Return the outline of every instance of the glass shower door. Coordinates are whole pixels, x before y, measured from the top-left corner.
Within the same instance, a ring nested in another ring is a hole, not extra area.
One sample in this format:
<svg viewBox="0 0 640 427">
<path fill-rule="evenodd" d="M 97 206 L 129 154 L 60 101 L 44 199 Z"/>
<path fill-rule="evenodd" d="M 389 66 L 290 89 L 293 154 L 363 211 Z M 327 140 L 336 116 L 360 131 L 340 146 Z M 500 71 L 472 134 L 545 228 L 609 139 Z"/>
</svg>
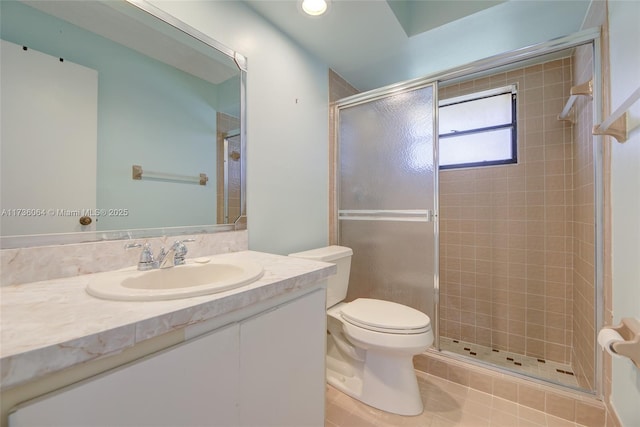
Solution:
<svg viewBox="0 0 640 427">
<path fill-rule="evenodd" d="M 354 249 L 347 300 L 366 297 L 396 302 L 413 307 L 425 313 L 435 322 L 435 297 L 437 290 L 437 249 L 436 194 L 437 172 L 435 149 L 436 130 L 435 121 L 436 94 L 435 83 L 393 92 L 368 100 L 363 100 L 338 106 L 338 219 L 339 244 Z"/>
</svg>

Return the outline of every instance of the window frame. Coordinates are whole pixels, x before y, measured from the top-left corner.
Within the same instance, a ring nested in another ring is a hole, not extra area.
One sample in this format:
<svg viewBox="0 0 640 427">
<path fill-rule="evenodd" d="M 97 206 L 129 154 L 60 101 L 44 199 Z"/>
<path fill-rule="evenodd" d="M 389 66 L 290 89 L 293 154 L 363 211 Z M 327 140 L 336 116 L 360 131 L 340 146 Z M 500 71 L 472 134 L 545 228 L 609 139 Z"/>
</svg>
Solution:
<svg viewBox="0 0 640 427">
<path fill-rule="evenodd" d="M 518 164 L 517 141 L 517 84 L 510 85 L 451 98 L 444 99 L 439 102 L 438 108 L 440 109 L 452 105 L 484 99 L 509 93 L 511 94 L 511 122 L 487 127 L 470 129 L 462 131 L 455 131 L 450 133 L 438 135 L 439 140 L 455 136 L 457 137 L 467 135 L 477 134 L 485 132 L 503 129 L 511 129 L 511 157 L 504 159 L 475 162 L 458 163 L 454 164 L 444 165 L 439 164 L 439 169 L 444 170 L 466 168 L 514 164 Z"/>
</svg>

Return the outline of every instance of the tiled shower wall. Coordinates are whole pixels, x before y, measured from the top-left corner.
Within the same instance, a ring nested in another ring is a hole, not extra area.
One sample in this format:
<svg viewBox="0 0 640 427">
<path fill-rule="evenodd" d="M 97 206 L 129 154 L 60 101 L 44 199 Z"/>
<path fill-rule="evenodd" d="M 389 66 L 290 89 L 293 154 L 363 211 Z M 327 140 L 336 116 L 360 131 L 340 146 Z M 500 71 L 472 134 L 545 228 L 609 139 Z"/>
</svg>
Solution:
<svg viewBox="0 0 640 427">
<path fill-rule="evenodd" d="M 540 64 L 442 88 L 438 94 L 441 99 L 515 83 L 518 87 L 518 164 L 442 171 L 440 175 L 440 329 L 443 336 L 564 363 L 570 363 L 573 328 L 573 205 L 573 170 L 572 127 L 570 123 L 556 120 L 569 95 L 572 79 L 571 57 Z"/>
<path fill-rule="evenodd" d="M 238 161 L 233 161 L 233 159 L 227 159 L 229 167 L 229 178 L 228 199 L 229 203 L 228 212 L 231 222 L 240 216 L 241 210 L 241 201 L 240 197 L 241 187 L 241 169 L 240 167 L 242 159 Z M 216 142 L 217 144 L 216 154 L 218 159 L 223 159 L 224 155 L 224 140 L 230 132 L 239 129 L 241 121 L 237 118 L 223 113 L 217 112 L 216 120 L 217 130 Z M 224 214 L 224 162 L 218 160 L 217 165 L 217 224 L 226 224 Z"/>
</svg>

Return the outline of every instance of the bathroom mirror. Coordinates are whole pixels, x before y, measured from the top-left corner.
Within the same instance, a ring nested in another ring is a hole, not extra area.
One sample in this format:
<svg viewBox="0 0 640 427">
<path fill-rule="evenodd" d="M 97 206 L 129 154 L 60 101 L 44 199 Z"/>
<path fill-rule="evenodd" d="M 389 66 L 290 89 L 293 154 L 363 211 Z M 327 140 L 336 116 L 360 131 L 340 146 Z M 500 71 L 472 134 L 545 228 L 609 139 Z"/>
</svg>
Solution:
<svg viewBox="0 0 640 427">
<path fill-rule="evenodd" d="M 247 60 L 143 0 L 119 1 L 5 1 L 1 2 L 2 73 L 1 198 L 0 202 L 2 247 L 28 246 L 30 241 L 46 244 L 242 229 L 246 226 L 244 102 Z"/>
</svg>

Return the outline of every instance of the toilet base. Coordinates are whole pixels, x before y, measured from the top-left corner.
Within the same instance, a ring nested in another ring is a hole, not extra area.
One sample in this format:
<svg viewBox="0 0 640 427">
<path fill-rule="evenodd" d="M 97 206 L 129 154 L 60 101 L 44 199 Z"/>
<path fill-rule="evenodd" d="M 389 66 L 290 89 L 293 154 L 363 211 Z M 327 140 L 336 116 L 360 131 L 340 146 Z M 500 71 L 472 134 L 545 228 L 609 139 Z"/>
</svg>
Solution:
<svg viewBox="0 0 640 427">
<path fill-rule="evenodd" d="M 423 413 L 423 405 L 411 356 L 380 353 L 371 350 L 367 351 L 364 363 L 352 360 L 348 362 L 341 356 L 339 350 L 333 346 L 327 354 L 327 365 L 326 378 L 328 383 L 346 394 L 370 406 L 384 411 L 401 415 L 413 416 Z"/>
</svg>

